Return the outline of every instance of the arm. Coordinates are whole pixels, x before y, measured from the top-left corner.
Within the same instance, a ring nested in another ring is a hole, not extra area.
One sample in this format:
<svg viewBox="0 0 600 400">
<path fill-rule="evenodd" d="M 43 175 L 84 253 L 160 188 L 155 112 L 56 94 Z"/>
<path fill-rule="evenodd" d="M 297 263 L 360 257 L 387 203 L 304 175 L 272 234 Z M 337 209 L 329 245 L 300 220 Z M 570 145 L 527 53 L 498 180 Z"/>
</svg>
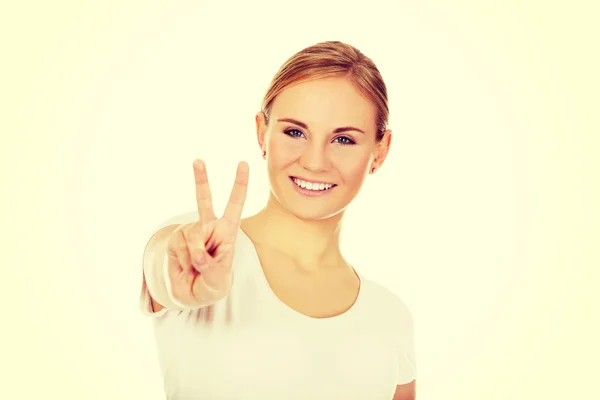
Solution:
<svg viewBox="0 0 600 400">
<path fill-rule="evenodd" d="M 397 385 L 396 390 L 394 396 L 392 400 L 416 400 L 416 381 L 414 380 L 406 384 Z"/>
<path fill-rule="evenodd" d="M 158 312 L 164 308 L 174 309 L 178 308 L 172 301 L 167 290 L 167 283 L 165 279 L 165 268 L 169 267 L 166 261 L 167 243 L 169 238 L 172 234 L 180 225 L 169 225 L 156 232 L 149 241 L 145 249 L 143 259 L 143 272 L 144 278 L 151 300 L 153 312 Z"/>
<path fill-rule="evenodd" d="M 217 219 L 213 212 L 211 195 L 204 163 L 198 160 L 194 164 L 198 215 L 193 222 L 181 224 L 172 223 L 158 230 L 149 241 L 144 251 L 143 264 L 144 285 L 143 289 L 146 303 L 146 312 L 152 306 L 152 313 L 156 313 L 164 309 L 196 309 L 216 303 L 226 297 L 233 282 L 233 255 L 248 183 L 248 167 L 246 163 L 239 164 L 233 189 L 223 217 Z"/>
<path fill-rule="evenodd" d="M 404 302 L 397 296 L 399 308 L 396 315 L 398 317 L 397 322 L 396 329 L 398 329 L 397 338 L 399 343 L 397 385 L 393 400 L 416 400 L 416 377 L 417 373 L 416 362 L 415 331 L 414 317 Z"/>
</svg>

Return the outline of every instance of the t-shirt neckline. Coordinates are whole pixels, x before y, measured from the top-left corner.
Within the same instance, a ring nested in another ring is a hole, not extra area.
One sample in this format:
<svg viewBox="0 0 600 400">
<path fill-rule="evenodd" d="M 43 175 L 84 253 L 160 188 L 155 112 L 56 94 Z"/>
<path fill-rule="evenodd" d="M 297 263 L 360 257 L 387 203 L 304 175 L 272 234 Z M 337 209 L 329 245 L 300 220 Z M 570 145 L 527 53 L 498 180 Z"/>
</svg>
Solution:
<svg viewBox="0 0 600 400">
<path fill-rule="evenodd" d="M 364 295 L 365 278 L 351 265 L 350 266 L 359 279 L 359 288 L 358 293 L 352 305 L 345 311 L 337 315 L 329 317 L 313 317 L 302 313 L 285 304 L 273 291 L 264 273 L 256 247 L 246 232 L 240 227 L 239 231 L 249 245 L 251 249 L 253 257 L 253 267 L 257 269 L 261 282 L 271 297 L 279 307 L 284 309 L 288 313 L 298 318 L 319 323 L 324 323 L 342 320 L 349 317 L 358 311 L 356 310 L 362 302 L 361 300 Z"/>
</svg>

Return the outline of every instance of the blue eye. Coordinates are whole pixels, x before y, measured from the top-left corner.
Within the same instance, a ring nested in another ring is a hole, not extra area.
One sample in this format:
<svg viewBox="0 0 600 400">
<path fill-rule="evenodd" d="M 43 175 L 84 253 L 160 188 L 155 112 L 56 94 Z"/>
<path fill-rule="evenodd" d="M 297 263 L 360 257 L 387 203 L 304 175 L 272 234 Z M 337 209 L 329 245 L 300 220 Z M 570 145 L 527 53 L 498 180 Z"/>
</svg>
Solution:
<svg viewBox="0 0 600 400">
<path fill-rule="evenodd" d="M 336 138 L 336 142 L 337 140 L 339 144 L 346 145 L 352 145 L 356 143 L 351 139 L 345 136 L 341 136 L 341 137 Z M 340 140 L 342 141 L 339 141 Z"/>
<path fill-rule="evenodd" d="M 289 130 L 285 130 L 284 133 L 289 136 L 295 138 L 301 137 L 303 134 L 302 132 L 296 129 L 287 129 Z"/>
</svg>

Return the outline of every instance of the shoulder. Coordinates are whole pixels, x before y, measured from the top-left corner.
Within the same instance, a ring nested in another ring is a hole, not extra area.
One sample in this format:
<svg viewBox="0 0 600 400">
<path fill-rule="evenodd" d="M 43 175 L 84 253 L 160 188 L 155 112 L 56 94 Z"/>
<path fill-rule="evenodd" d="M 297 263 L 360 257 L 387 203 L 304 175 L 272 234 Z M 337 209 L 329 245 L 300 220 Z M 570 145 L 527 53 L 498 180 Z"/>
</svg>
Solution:
<svg viewBox="0 0 600 400">
<path fill-rule="evenodd" d="M 361 277 L 363 281 L 365 290 L 363 308 L 370 316 L 368 318 L 383 330 L 387 332 L 398 345 L 411 351 L 413 346 L 415 330 L 415 323 L 413 315 L 408 305 L 399 294 L 393 291 L 388 287 L 373 280 Z"/>
<path fill-rule="evenodd" d="M 414 319 L 410 309 L 401 296 L 384 285 L 361 275 L 361 280 L 363 283 L 366 294 L 365 298 L 369 299 L 368 301 L 372 303 L 370 306 L 375 307 L 385 312 L 383 314 L 387 316 L 393 322 L 398 323 L 405 327 L 408 326 L 412 327 Z"/>
<path fill-rule="evenodd" d="M 394 344 L 396 350 L 397 362 L 397 377 L 396 382 L 398 385 L 396 398 L 412 398 L 408 394 L 412 393 L 414 382 L 416 375 L 416 364 L 415 327 L 413 315 L 408 306 L 398 293 L 394 292 L 384 285 L 365 278 L 365 285 L 369 295 L 364 297 L 372 299 L 369 305 L 374 311 L 378 307 L 379 314 L 378 319 L 386 329 L 385 334 Z"/>
</svg>

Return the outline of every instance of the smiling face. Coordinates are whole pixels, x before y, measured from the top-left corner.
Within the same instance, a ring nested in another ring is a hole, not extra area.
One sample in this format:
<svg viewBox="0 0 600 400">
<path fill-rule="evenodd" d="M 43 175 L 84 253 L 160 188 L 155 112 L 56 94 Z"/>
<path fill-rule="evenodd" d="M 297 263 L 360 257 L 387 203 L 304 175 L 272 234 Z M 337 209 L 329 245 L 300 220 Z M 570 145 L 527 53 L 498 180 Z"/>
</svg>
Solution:
<svg viewBox="0 0 600 400">
<path fill-rule="evenodd" d="M 365 178 L 373 167 L 379 167 L 387 154 L 391 136 L 388 130 L 380 142 L 376 141 L 376 109 L 372 102 L 362 96 L 349 79 L 336 77 L 305 81 L 288 87 L 279 94 L 272 104 L 268 127 L 265 123 L 263 114 L 259 113 L 256 118 L 259 145 L 267 154 L 268 173 L 272 194 L 283 208 L 302 219 L 322 219 L 329 218 L 342 212 L 359 192 Z"/>
</svg>

